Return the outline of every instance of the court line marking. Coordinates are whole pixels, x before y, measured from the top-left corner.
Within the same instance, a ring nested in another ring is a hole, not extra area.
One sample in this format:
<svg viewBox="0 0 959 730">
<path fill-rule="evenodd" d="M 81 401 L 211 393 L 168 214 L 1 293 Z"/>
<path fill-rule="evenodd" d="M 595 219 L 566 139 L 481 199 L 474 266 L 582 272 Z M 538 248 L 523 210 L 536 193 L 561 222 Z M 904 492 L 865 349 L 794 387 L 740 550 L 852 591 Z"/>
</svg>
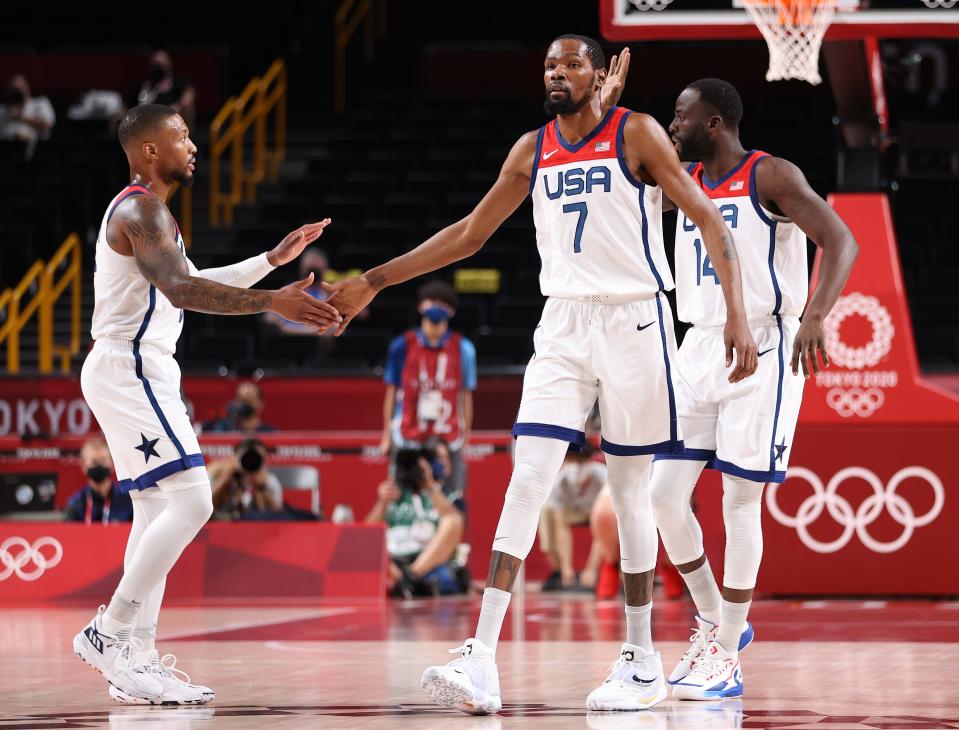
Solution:
<svg viewBox="0 0 959 730">
<path fill-rule="evenodd" d="M 314 611 L 281 618 L 263 619 L 257 621 L 233 622 L 217 626 L 206 626 L 159 636 L 157 640 L 166 641 L 243 629 L 259 628 L 269 626 L 277 626 L 298 621 L 342 615 L 357 612 L 357 608 L 349 607 L 320 609 Z"/>
</svg>

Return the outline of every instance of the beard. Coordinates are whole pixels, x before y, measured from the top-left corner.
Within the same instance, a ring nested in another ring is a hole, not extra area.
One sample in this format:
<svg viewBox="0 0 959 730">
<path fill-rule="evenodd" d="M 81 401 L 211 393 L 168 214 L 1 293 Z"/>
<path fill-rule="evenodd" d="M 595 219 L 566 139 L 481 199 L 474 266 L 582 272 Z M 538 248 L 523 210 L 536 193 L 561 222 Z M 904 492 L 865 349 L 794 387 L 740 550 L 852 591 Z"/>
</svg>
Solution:
<svg viewBox="0 0 959 730">
<path fill-rule="evenodd" d="M 565 115 L 572 114 L 580 110 L 589 101 L 590 97 L 588 93 L 578 100 L 574 100 L 571 93 L 564 91 L 562 98 L 556 101 L 551 100 L 550 91 L 547 91 L 543 106 L 547 114 L 554 115 Z"/>
<path fill-rule="evenodd" d="M 700 127 L 691 133 L 684 139 L 679 139 L 678 152 L 681 161 L 700 161 L 705 157 L 709 156 L 710 152 L 710 146 L 708 137 L 704 129 Z"/>
<path fill-rule="evenodd" d="M 194 175 L 188 168 L 183 168 L 183 169 L 171 171 L 168 177 L 170 181 L 179 183 L 183 187 L 192 187 L 194 180 Z"/>
</svg>

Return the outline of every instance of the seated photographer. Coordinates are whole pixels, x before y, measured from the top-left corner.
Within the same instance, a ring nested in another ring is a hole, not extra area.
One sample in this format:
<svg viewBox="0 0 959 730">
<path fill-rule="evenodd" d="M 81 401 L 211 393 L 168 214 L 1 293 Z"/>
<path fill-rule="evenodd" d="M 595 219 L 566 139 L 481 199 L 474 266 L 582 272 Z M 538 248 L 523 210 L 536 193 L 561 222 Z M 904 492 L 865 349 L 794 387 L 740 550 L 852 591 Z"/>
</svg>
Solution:
<svg viewBox="0 0 959 730">
<path fill-rule="evenodd" d="M 463 513 L 444 494 L 441 480 L 446 477 L 444 464 L 437 460 L 433 448 L 401 449 L 395 453 L 394 478 L 385 480 L 378 488 L 378 501 L 365 519 L 367 523 L 385 522 L 387 527 L 386 542 L 390 558 L 389 573 L 392 595 L 406 597 L 460 593 L 465 591 L 457 575 L 460 571 L 450 564 L 465 530 Z"/>
<path fill-rule="evenodd" d="M 202 427 L 204 432 L 240 432 L 245 434 L 276 431 L 275 427 L 263 421 L 261 415 L 265 406 L 261 390 L 258 384 L 253 382 L 242 382 L 237 387 L 235 399 L 226 405 L 226 417 L 205 422 Z"/>
<path fill-rule="evenodd" d="M 542 585 L 544 591 L 593 587 L 601 558 L 599 543 L 594 539 L 586 566 L 578 580 L 573 567 L 573 543 L 572 526 L 590 524 L 591 510 L 607 481 L 607 470 L 605 464 L 593 460 L 594 448 L 588 443 L 579 451 L 569 449 L 553 489 L 542 510 L 539 525 L 539 547 L 547 557 L 552 572 Z"/>
<path fill-rule="evenodd" d="M 267 449 L 264 443 L 257 439 L 247 439 L 237 445 L 234 455 L 207 465 L 213 491 L 214 518 L 224 520 L 282 518 L 284 514 L 282 486 L 276 476 L 266 470 Z"/>
</svg>

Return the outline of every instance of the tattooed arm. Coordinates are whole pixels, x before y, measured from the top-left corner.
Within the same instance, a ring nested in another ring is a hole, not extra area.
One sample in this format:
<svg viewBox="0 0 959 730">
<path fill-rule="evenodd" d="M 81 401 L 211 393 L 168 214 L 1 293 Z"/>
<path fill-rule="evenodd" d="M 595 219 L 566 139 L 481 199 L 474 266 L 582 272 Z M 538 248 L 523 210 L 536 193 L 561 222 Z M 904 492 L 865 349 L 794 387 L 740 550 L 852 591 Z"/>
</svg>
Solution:
<svg viewBox="0 0 959 730">
<path fill-rule="evenodd" d="M 325 329 L 339 321 L 338 313 L 329 305 L 318 301 L 301 290 L 312 282 L 312 276 L 278 290 L 241 289 L 191 275 L 187 260 L 174 240 L 174 221 L 160 199 L 145 195 L 135 197 L 118 209 L 114 217 L 116 225 L 111 231 L 119 238 L 125 238 L 143 276 L 166 296 L 175 307 L 208 313 L 234 315 L 273 311 L 288 319 Z"/>
</svg>

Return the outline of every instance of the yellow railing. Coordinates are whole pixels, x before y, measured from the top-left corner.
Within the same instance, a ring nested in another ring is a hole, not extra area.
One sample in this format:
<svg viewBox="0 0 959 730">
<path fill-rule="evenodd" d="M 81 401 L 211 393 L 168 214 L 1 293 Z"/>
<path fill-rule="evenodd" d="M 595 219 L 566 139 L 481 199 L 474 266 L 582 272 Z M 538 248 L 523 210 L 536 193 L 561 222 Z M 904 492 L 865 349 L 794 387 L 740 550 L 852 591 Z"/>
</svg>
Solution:
<svg viewBox="0 0 959 730">
<path fill-rule="evenodd" d="M 339 114 L 344 112 L 346 104 L 347 49 L 359 26 L 363 24 L 363 53 L 365 63 L 369 64 L 373 62 L 375 36 L 383 37 L 386 33 L 387 17 L 387 0 L 342 0 L 335 14 L 334 35 L 335 50 L 334 59 L 334 110 Z"/>
<path fill-rule="evenodd" d="M 0 328 L 0 345 L 7 343 L 7 372 L 12 375 L 20 372 L 20 334 L 38 310 L 39 342 L 39 372 L 50 373 L 53 369 L 54 355 L 60 355 L 62 372 L 69 372 L 71 357 L 80 350 L 81 289 L 82 285 L 82 247 L 79 237 L 74 233 L 67 238 L 48 263 L 38 260 L 30 267 L 17 286 L 0 294 L 0 311 L 5 312 L 5 318 Z M 54 306 L 64 291 L 72 285 L 70 334 L 69 345 L 54 343 Z M 69 256 L 69 261 L 63 271 L 58 272 L 58 268 Z M 32 297 L 25 305 L 22 300 L 31 293 Z"/>
<path fill-rule="evenodd" d="M 235 207 L 245 198 L 247 203 L 254 203 L 256 194 L 256 186 L 265 179 L 276 181 L 280 163 L 286 156 L 286 138 L 287 73 L 283 60 L 276 60 L 262 77 L 253 78 L 239 97 L 231 97 L 217 115 L 211 125 L 210 146 L 210 225 L 232 225 Z M 226 192 L 221 189 L 221 158 L 228 152 L 230 181 Z M 245 136 L 252 126 L 253 132 L 253 158 L 249 167 L 244 162 Z M 267 121 L 272 112 L 273 116 L 273 145 L 267 145 Z"/>
</svg>

